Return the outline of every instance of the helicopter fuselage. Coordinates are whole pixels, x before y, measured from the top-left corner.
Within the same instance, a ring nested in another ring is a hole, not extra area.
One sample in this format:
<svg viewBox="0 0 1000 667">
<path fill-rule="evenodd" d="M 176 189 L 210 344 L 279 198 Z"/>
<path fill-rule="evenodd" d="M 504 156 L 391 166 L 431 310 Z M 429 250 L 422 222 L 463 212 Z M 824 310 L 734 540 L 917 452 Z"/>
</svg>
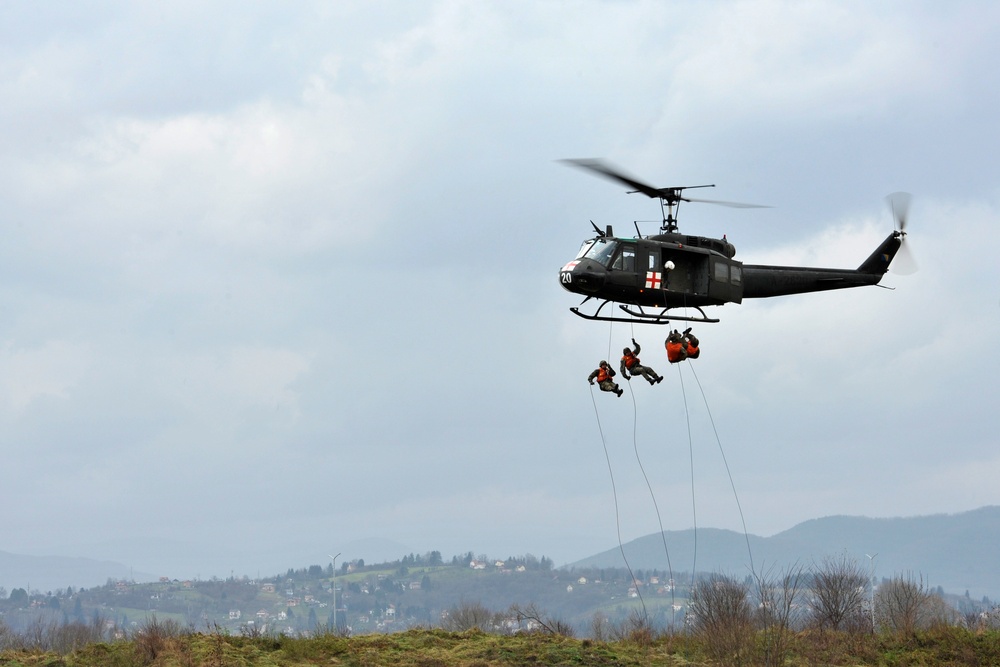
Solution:
<svg viewBox="0 0 1000 667">
<path fill-rule="evenodd" d="M 747 298 L 761 298 L 878 284 L 900 246 L 901 232 L 892 232 L 857 269 L 838 269 L 759 265 L 746 265 L 735 259 L 735 247 L 726 240 L 670 232 L 644 238 L 616 238 L 609 231 L 585 242 L 576 257 L 559 270 L 560 284 L 568 291 L 607 302 L 662 309 L 663 313 L 656 315 L 628 311 L 632 317 L 626 320 L 665 324 L 666 310 L 738 303 Z M 589 319 L 620 319 L 585 315 L 573 308 L 576 314 Z M 714 321 L 704 316 L 700 318 L 672 318 Z"/>
<path fill-rule="evenodd" d="M 603 232 L 591 222 L 598 236 L 584 243 L 575 259 L 564 265 L 559 272 L 561 285 L 567 290 L 601 302 L 594 313 L 586 314 L 576 307 L 570 310 L 584 319 L 640 323 L 667 324 L 669 319 L 708 322 L 719 322 L 705 314 L 701 307 L 741 302 L 745 299 L 770 297 L 878 284 L 901 246 L 910 198 L 907 193 L 899 192 L 886 197 L 898 226 L 857 269 L 834 269 L 784 266 L 746 265 L 734 259 L 736 250 L 727 240 L 681 234 L 678 229 L 676 213 L 681 202 L 699 202 L 738 208 L 761 208 L 754 204 L 692 198 L 683 193 L 688 190 L 713 187 L 709 185 L 655 188 L 599 159 L 576 159 L 566 163 L 628 186 L 630 191 L 660 200 L 663 222 L 659 235 L 629 239 L 615 237 L 610 226 Z M 608 303 L 617 303 L 629 317 L 602 315 L 601 311 Z M 700 316 L 668 314 L 669 309 L 694 308 Z M 660 312 L 647 312 L 644 308 L 656 308 Z"/>
<path fill-rule="evenodd" d="M 654 308 L 666 308 L 686 306 L 696 307 L 742 301 L 743 292 L 743 264 L 732 258 L 736 249 L 725 240 L 691 236 L 675 233 L 666 233 L 646 238 L 628 239 L 602 236 L 586 241 L 575 259 L 560 269 L 560 283 L 567 290 L 584 296 Z"/>
</svg>

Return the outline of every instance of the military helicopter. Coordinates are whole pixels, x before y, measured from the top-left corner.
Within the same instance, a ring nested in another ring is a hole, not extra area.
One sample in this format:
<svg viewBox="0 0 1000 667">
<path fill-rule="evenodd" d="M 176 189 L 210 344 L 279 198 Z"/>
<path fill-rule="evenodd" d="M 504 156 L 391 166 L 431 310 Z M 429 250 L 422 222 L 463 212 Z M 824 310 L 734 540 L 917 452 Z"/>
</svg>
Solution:
<svg viewBox="0 0 1000 667">
<path fill-rule="evenodd" d="M 744 299 L 770 297 L 878 284 L 904 242 L 910 194 L 900 192 L 887 196 L 897 227 L 857 269 L 838 269 L 744 264 L 734 259 L 737 249 L 727 240 L 681 234 L 676 223 L 680 202 L 699 202 L 741 208 L 767 208 L 759 205 L 694 198 L 685 195 L 684 191 L 715 186 L 707 185 L 655 188 L 635 179 L 604 161 L 592 159 L 572 159 L 564 162 L 622 183 L 631 188 L 630 193 L 641 193 L 660 200 L 663 217 L 660 233 L 643 237 L 636 224 L 637 237 L 629 239 L 615 236 L 611 226 L 602 231 L 591 221 L 597 236 L 584 242 L 575 258 L 560 269 L 559 280 L 563 288 L 586 297 L 580 306 L 592 300 L 601 301 L 594 311 L 586 313 L 576 306 L 569 310 L 584 319 L 633 323 L 668 324 L 670 320 L 711 323 L 720 321 L 708 316 L 702 308 L 740 302 Z M 616 303 L 626 316 L 601 313 L 608 303 Z M 668 314 L 673 309 L 693 309 L 698 316 Z"/>
</svg>

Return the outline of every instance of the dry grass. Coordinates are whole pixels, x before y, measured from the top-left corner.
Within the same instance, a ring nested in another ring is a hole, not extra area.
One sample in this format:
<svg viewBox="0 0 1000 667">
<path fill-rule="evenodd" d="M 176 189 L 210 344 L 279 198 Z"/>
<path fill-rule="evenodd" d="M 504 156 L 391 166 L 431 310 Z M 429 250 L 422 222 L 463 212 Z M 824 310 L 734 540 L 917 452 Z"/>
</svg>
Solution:
<svg viewBox="0 0 1000 667">
<path fill-rule="evenodd" d="M 330 633 L 310 638 L 233 636 L 222 632 L 200 633 L 186 631 L 167 623 L 150 622 L 125 639 L 93 642 L 63 654 L 39 648 L 9 648 L 0 652 L 0 667 L 202 667 L 303 667 L 314 665 L 401 667 L 468 667 L 570 665 L 601 667 L 620 666 L 699 666 L 731 664 L 732 656 L 719 656 L 717 646 L 693 634 L 656 634 L 643 624 L 627 624 L 615 630 L 617 638 L 604 641 L 574 638 L 552 633 L 536 633 L 507 636 L 475 630 L 452 632 L 439 629 L 414 630 L 387 635 L 375 634 L 347 638 Z M 930 665 L 975 666 L 1000 663 L 1000 630 L 970 630 L 953 626 L 938 626 L 906 635 L 878 635 L 814 629 L 790 634 L 784 666 L 793 667 L 812 665 Z M 761 636 L 751 636 L 747 646 L 737 647 L 738 662 L 752 666 L 774 664 L 763 649 Z"/>
</svg>

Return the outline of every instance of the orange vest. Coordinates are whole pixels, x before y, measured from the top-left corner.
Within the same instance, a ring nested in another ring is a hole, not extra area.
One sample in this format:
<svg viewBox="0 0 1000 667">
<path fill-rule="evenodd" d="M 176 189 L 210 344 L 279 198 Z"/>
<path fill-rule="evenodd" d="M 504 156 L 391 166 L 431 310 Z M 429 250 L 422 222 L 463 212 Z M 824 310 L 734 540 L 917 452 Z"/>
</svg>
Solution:
<svg viewBox="0 0 1000 667">
<path fill-rule="evenodd" d="M 630 369 L 635 365 L 639 363 L 638 357 L 631 355 L 626 355 L 621 358 L 627 368 Z"/>
<path fill-rule="evenodd" d="M 668 342 L 665 343 L 668 360 L 671 363 L 677 363 L 683 360 L 682 351 L 682 343 L 678 342 Z"/>
<path fill-rule="evenodd" d="M 597 378 L 598 382 L 603 382 L 610 379 L 610 375 L 608 371 L 605 367 L 599 367 L 598 371 L 599 370 Z"/>
<path fill-rule="evenodd" d="M 697 358 L 701 352 L 699 348 L 688 343 L 687 347 L 687 351 L 688 357 L 693 358 Z"/>
</svg>

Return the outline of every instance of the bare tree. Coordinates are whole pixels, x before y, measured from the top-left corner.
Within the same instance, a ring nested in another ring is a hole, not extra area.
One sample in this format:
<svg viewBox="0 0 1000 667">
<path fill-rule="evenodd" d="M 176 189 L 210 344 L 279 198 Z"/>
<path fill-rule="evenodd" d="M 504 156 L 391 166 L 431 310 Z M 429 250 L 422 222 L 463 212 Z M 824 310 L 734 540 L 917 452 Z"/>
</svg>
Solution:
<svg viewBox="0 0 1000 667">
<path fill-rule="evenodd" d="M 744 664 L 750 659 L 753 639 L 752 611 L 748 595 L 749 585 L 728 576 L 716 574 L 698 583 L 692 591 L 689 604 L 690 621 L 694 632 L 703 642 L 710 655 L 721 663 L 733 665 Z"/>
<path fill-rule="evenodd" d="M 770 571 L 756 578 L 757 587 L 755 592 L 757 600 L 756 623 L 760 633 L 760 645 L 764 653 L 762 663 L 766 665 L 783 665 L 789 649 L 792 637 L 792 632 L 797 624 L 800 611 L 799 601 L 804 573 L 802 567 L 797 564 L 775 577 Z"/>
<path fill-rule="evenodd" d="M 614 625 L 610 634 L 611 638 L 616 641 L 627 642 L 648 646 L 655 640 L 656 634 L 646 614 L 641 613 L 636 609 L 632 609 L 627 618 Z"/>
<path fill-rule="evenodd" d="M 609 628 L 610 624 L 606 615 L 600 611 L 596 611 L 591 620 L 591 637 L 595 640 L 601 642 L 606 641 L 609 635 Z"/>
<path fill-rule="evenodd" d="M 479 602 L 463 602 L 450 608 L 442 622 L 442 627 L 447 630 L 457 632 L 473 629 L 488 631 L 493 629 L 495 614 Z"/>
<path fill-rule="evenodd" d="M 939 595 L 930 591 L 922 577 L 908 573 L 904 575 L 898 575 L 879 586 L 876 602 L 876 608 L 881 626 L 888 631 L 907 635 L 919 629 L 925 629 L 937 623 L 954 623 L 957 612 L 948 606 Z"/>
<path fill-rule="evenodd" d="M 566 622 L 548 616 L 541 611 L 533 603 L 524 608 L 518 605 L 512 605 L 509 612 L 516 620 L 518 624 L 525 623 L 529 624 L 529 631 L 540 631 L 549 634 L 560 635 L 566 637 L 574 637 L 574 631 L 572 627 Z"/>
<path fill-rule="evenodd" d="M 811 623 L 820 629 L 845 630 L 854 631 L 867 626 L 864 619 L 864 611 L 868 581 L 868 574 L 857 561 L 844 554 L 837 558 L 826 557 L 820 567 L 814 567 L 811 603 Z"/>
<path fill-rule="evenodd" d="M 4 651 L 27 648 L 26 643 L 22 637 L 13 630 L 0 618 L 0 651 Z"/>
<path fill-rule="evenodd" d="M 183 629 L 177 621 L 169 619 L 160 622 L 154 614 L 151 618 L 147 618 L 140 627 L 131 634 L 135 654 L 142 664 L 151 664 L 156 660 L 157 656 L 164 652 L 174 639 L 183 634 Z M 216 633 L 220 632 L 220 628 L 216 625 Z"/>
</svg>

